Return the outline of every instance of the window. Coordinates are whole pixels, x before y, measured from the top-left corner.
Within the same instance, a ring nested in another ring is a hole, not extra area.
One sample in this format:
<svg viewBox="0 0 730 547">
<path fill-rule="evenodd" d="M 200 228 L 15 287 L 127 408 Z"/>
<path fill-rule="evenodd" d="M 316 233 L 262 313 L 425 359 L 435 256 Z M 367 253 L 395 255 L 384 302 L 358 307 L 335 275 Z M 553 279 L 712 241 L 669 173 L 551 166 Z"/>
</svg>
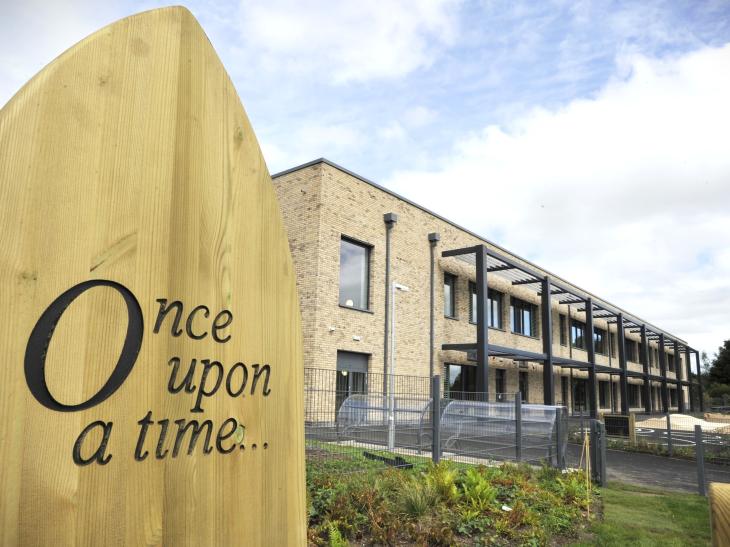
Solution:
<svg viewBox="0 0 730 547">
<path fill-rule="evenodd" d="M 576 348 L 586 350 L 585 337 L 585 324 L 574 319 L 571 322 L 571 345 Z"/>
<path fill-rule="evenodd" d="M 609 332 L 610 357 L 615 358 L 616 356 L 616 337 L 615 333 L 611 332 Z"/>
<path fill-rule="evenodd" d="M 608 400 L 609 402 L 609 381 L 599 381 L 599 408 L 609 408 Z"/>
<path fill-rule="evenodd" d="M 529 389 L 528 376 L 528 372 L 524 371 L 519 371 L 519 390 L 522 395 L 522 402 L 527 403 L 529 399 Z"/>
<path fill-rule="evenodd" d="M 336 400 L 335 402 L 336 410 L 338 410 L 347 397 L 356 393 L 366 393 L 367 389 L 367 375 L 369 355 L 365 354 L 345 351 L 337 351 L 337 358 Z"/>
<path fill-rule="evenodd" d="M 502 300 L 503 296 L 501 292 L 488 288 L 488 304 L 487 315 L 488 327 L 502 329 Z M 476 323 L 477 294 L 476 287 L 476 283 L 470 281 L 469 285 L 470 297 L 470 323 Z"/>
<path fill-rule="evenodd" d="M 511 296 L 510 319 L 512 332 L 534 337 L 536 336 L 536 306 L 532 304 Z"/>
<path fill-rule="evenodd" d="M 631 408 L 640 407 L 640 386 L 636 384 L 628 384 L 628 399 L 629 407 Z"/>
<path fill-rule="evenodd" d="M 560 344 L 564 346 L 567 345 L 567 324 L 565 315 L 559 314 L 559 328 Z"/>
<path fill-rule="evenodd" d="M 606 331 L 597 327 L 594 327 L 594 345 L 596 353 L 605 354 L 607 353 L 606 349 Z"/>
<path fill-rule="evenodd" d="M 462 399 L 467 398 L 466 393 L 475 393 L 476 387 L 476 367 L 472 365 L 445 364 L 445 384 L 444 389 L 446 398 L 457 399 Z"/>
<path fill-rule="evenodd" d="M 339 304 L 347 307 L 364 310 L 369 310 L 369 270 L 370 246 L 347 239 L 342 237 L 340 248 L 340 279 Z"/>
<path fill-rule="evenodd" d="M 505 377 L 506 373 L 504 369 L 495 369 L 495 391 L 498 401 L 502 401 L 506 392 L 506 379 Z"/>
<path fill-rule="evenodd" d="M 669 389 L 670 401 L 670 406 L 675 407 L 673 406 L 677 406 L 677 390 L 675 389 Z"/>
<path fill-rule="evenodd" d="M 674 355 L 668 353 L 667 356 L 668 370 L 670 371 L 674 371 Z"/>
<path fill-rule="evenodd" d="M 566 376 L 561 376 L 561 386 L 562 404 L 566 407 L 568 404 L 568 386 L 569 378 Z"/>
<path fill-rule="evenodd" d="M 452 318 L 456 318 L 456 276 L 445 272 L 444 277 L 444 316 Z"/>
<path fill-rule="evenodd" d="M 638 362 L 638 355 L 637 357 L 638 350 L 637 341 L 629 339 L 625 339 L 626 357 L 627 361 Z"/>
</svg>

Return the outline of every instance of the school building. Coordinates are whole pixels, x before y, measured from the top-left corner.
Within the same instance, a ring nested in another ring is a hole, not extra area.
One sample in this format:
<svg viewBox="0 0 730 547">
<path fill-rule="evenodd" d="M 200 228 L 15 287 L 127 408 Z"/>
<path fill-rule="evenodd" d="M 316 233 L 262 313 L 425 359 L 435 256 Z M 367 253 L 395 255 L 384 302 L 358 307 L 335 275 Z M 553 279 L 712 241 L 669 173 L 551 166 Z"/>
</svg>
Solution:
<svg viewBox="0 0 730 547">
<path fill-rule="evenodd" d="M 521 392 L 525 402 L 566 405 L 570 411 L 590 414 L 703 410 L 701 387 L 698 380 L 699 353 L 684 340 L 599 297 L 439 215 L 323 158 L 273 175 L 295 265 L 303 322 L 305 367 L 336 370 L 337 390 L 347 394 L 365 390 L 368 373 L 388 373 L 393 360 L 395 374 L 421 376 L 442 375 L 445 391 L 455 397 L 472 391 L 496 400 L 500 394 Z"/>
</svg>

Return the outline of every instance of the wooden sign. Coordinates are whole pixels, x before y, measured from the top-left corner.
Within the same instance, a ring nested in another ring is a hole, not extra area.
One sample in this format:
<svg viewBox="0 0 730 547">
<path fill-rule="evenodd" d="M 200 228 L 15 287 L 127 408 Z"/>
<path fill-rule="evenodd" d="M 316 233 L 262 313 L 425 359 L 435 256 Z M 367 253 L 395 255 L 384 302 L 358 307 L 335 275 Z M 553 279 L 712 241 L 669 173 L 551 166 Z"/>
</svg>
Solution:
<svg viewBox="0 0 730 547">
<path fill-rule="evenodd" d="M 194 17 L 184 8 L 168 8 L 129 17 L 101 30 L 77 44 L 46 67 L 0 111 L 0 479 L 0 544 L 6 546 L 129 545 L 208 546 L 305 544 L 305 507 L 301 325 L 292 260 L 271 180 L 248 119 L 221 62 Z"/>
</svg>

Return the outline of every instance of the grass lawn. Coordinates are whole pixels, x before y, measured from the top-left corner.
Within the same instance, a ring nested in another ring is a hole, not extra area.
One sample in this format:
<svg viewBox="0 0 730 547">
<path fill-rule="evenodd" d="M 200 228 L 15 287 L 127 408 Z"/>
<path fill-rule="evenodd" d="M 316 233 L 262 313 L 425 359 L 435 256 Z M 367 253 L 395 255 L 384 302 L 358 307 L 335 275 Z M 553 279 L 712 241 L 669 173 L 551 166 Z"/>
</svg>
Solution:
<svg viewBox="0 0 730 547">
<path fill-rule="evenodd" d="M 608 487 L 600 489 L 603 506 L 603 519 L 592 525 L 590 529 L 591 535 L 574 546 L 670 546 L 710 546 L 710 533 L 709 512 L 707 500 L 697 495 L 661 491 L 617 483 L 609 483 Z"/>
</svg>

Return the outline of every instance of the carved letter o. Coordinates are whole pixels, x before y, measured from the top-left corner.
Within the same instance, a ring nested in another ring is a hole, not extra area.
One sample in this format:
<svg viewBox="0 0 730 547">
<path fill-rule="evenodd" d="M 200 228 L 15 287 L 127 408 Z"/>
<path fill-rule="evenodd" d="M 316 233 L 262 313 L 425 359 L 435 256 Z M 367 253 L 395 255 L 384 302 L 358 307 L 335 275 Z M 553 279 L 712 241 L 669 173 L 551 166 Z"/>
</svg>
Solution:
<svg viewBox="0 0 730 547">
<path fill-rule="evenodd" d="M 36 323 L 29 338 L 25 354 L 24 367 L 26 382 L 33 396 L 44 406 L 50 409 L 63 412 L 79 411 L 95 406 L 108 398 L 122 385 L 134 366 L 141 346 L 143 335 L 143 318 L 141 308 L 136 298 L 131 291 L 119 283 L 108 280 L 90 280 L 78 284 L 67 290 L 51 303 Z M 55 329 L 62 315 L 70 304 L 85 291 L 95 286 L 106 286 L 117 290 L 125 300 L 128 313 L 128 325 L 124 343 L 120 357 L 109 379 L 97 393 L 86 401 L 76 405 L 62 404 L 53 397 L 48 388 L 45 375 L 45 364 L 48 348 Z"/>
</svg>

